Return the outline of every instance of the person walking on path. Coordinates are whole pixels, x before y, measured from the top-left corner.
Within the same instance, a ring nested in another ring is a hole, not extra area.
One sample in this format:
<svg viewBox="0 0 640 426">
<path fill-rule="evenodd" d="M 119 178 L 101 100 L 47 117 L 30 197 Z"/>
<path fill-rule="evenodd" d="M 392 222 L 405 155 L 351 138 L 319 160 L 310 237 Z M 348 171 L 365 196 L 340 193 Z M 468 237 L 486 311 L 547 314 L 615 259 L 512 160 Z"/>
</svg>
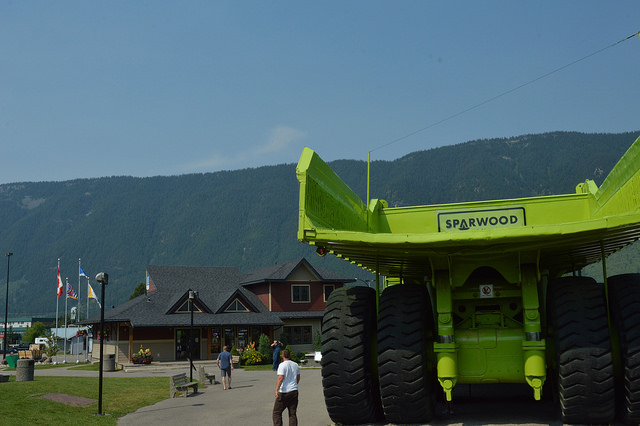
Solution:
<svg viewBox="0 0 640 426">
<path fill-rule="evenodd" d="M 217 365 L 221 372 L 222 382 L 223 386 L 223 390 L 231 389 L 231 370 L 233 370 L 233 360 L 232 356 L 228 350 L 228 346 L 223 346 L 223 352 L 220 353 L 217 358 Z M 227 377 L 227 381 L 225 381 L 225 377 Z"/>
<path fill-rule="evenodd" d="M 272 416 L 274 426 L 279 426 L 283 425 L 282 414 L 285 409 L 288 409 L 289 419 L 289 426 L 297 426 L 298 387 L 300 379 L 300 369 L 297 363 L 291 361 L 290 351 L 285 348 L 282 352 L 283 362 L 279 364 L 277 372 L 277 380 L 275 390 L 275 399 Z"/>
<path fill-rule="evenodd" d="M 276 340 L 275 339 L 271 345 L 273 349 L 273 365 L 272 367 L 273 371 L 277 371 L 281 360 L 281 356 L 280 356 L 282 344 L 280 341 Z"/>
</svg>

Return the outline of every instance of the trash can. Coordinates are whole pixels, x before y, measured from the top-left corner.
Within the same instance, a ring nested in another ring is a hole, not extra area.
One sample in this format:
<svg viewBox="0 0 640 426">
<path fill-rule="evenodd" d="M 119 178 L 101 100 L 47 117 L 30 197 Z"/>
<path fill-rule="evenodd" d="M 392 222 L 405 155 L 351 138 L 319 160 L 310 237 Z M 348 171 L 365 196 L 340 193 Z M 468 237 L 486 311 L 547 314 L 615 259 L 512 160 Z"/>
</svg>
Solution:
<svg viewBox="0 0 640 426">
<path fill-rule="evenodd" d="M 25 381 L 34 381 L 34 369 L 35 361 L 32 359 L 20 359 L 17 361 L 16 374 L 16 382 Z"/>
<path fill-rule="evenodd" d="M 16 368 L 17 362 L 18 358 L 19 360 L 19 355 L 17 355 L 13 354 L 15 355 L 10 355 L 6 356 L 6 360 L 9 367 L 12 368 Z"/>
<path fill-rule="evenodd" d="M 105 371 L 110 372 L 115 371 L 115 354 L 105 354 L 105 358 L 103 366 L 103 371 Z"/>
</svg>

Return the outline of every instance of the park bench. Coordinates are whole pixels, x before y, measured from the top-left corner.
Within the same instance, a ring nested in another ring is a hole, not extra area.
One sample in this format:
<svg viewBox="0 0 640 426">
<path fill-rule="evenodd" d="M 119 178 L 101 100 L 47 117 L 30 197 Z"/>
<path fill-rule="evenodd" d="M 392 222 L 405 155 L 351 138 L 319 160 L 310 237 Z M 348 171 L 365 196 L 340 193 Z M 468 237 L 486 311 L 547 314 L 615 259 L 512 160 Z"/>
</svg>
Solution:
<svg viewBox="0 0 640 426">
<path fill-rule="evenodd" d="M 206 373 L 204 367 L 205 366 L 199 366 L 198 372 L 199 374 L 199 381 L 204 384 L 206 380 L 208 380 L 210 384 L 216 384 L 215 375 L 215 374 Z"/>
<path fill-rule="evenodd" d="M 190 387 L 193 388 L 193 393 L 196 393 L 198 390 L 198 382 L 191 382 L 187 381 L 186 373 L 181 373 L 181 374 L 170 376 L 170 398 L 174 398 L 177 392 L 184 392 L 185 398 L 188 394 L 188 390 Z"/>
</svg>

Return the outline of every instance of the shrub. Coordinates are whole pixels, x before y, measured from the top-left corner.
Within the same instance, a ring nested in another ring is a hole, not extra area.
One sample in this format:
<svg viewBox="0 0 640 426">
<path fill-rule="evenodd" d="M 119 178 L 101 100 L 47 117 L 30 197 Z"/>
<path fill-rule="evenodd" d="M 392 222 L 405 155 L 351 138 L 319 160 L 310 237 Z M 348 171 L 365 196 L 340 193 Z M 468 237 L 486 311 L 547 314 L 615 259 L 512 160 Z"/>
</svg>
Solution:
<svg viewBox="0 0 640 426">
<path fill-rule="evenodd" d="M 318 330 L 316 333 L 314 340 L 314 347 L 315 351 L 320 351 L 322 346 L 322 335 L 320 331 Z"/>
<path fill-rule="evenodd" d="M 271 342 L 270 337 L 265 334 L 261 334 L 259 338 L 258 352 L 262 355 L 263 362 L 268 363 L 272 356 L 272 351 L 270 346 Z"/>
<path fill-rule="evenodd" d="M 60 348 L 56 343 L 56 341 L 55 337 L 52 333 L 48 332 L 45 336 L 47 340 L 47 344 L 45 349 L 44 350 L 45 353 L 48 358 L 51 358 L 56 355 Z"/>
<path fill-rule="evenodd" d="M 235 356 L 239 356 L 239 354 L 238 349 L 234 346 L 233 346 L 230 351 L 231 355 Z"/>
<path fill-rule="evenodd" d="M 258 365 L 262 363 L 263 359 L 262 355 L 255 347 L 255 342 L 251 342 L 243 352 L 241 358 L 243 365 Z"/>
<path fill-rule="evenodd" d="M 291 360 L 297 363 L 299 363 L 299 359 L 298 354 L 295 353 L 290 346 L 291 345 L 286 345 L 285 349 L 289 350 L 291 356 Z"/>
</svg>

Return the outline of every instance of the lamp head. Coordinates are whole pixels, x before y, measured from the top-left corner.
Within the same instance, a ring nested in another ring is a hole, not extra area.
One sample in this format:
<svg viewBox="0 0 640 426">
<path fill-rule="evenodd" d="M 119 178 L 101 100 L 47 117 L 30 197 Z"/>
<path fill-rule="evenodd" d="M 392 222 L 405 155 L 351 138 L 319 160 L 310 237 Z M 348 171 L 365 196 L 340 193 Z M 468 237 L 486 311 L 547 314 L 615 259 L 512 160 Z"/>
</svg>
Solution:
<svg viewBox="0 0 640 426">
<path fill-rule="evenodd" d="M 108 274 L 104 272 L 103 272 L 96 274 L 96 281 L 101 284 L 106 285 L 108 284 Z"/>
</svg>

